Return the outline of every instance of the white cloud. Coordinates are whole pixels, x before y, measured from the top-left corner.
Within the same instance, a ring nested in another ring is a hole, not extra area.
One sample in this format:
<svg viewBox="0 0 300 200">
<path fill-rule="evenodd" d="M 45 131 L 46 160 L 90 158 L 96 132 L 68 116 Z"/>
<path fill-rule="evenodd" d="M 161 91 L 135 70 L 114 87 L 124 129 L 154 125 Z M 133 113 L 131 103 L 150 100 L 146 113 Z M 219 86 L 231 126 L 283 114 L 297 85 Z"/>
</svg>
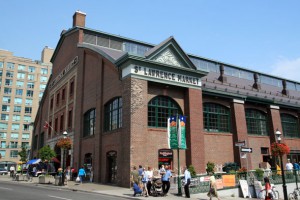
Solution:
<svg viewBox="0 0 300 200">
<path fill-rule="evenodd" d="M 300 58 L 295 58 L 297 59 L 292 60 L 285 58 L 280 58 L 274 65 L 271 70 L 271 74 L 273 75 L 292 80 L 299 82 L 300 82 Z"/>
</svg>

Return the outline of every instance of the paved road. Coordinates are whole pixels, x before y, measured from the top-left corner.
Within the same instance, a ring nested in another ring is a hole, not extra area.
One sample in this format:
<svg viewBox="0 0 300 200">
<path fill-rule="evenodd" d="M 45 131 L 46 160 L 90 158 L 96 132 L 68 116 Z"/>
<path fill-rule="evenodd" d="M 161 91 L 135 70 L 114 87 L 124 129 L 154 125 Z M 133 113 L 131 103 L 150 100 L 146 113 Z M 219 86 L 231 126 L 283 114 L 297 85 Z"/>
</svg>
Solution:
<svg viewBox="0 0 300 200">
<path fill-rule="evenodd" d="M 126 199 L 123 197 L 118 197 L 105 195 L 96 193 L 67 190 L 63 190 L 56 187 L 56 188 L 44 186 L 40 187 L 33 184 L 21 184 L 17 182 L 0 182 L 0 200 L 53 200 L 57 199 L 58 200 L 84 200 L 82 199 L 91 200 L 109 200 Z"/>
</svg>

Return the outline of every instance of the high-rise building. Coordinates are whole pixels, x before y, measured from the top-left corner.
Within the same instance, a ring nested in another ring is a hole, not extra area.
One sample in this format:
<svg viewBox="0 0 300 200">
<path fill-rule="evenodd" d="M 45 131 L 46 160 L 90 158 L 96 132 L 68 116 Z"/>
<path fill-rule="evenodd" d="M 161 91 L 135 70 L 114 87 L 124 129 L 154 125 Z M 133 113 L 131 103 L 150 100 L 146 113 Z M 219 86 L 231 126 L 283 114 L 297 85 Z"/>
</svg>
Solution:
<svg viewBox="0 0 300 200">
<path fill-rule="evenodd" d="M 24 145 L 29 150 L 31 145 L 32 125 L 38 109 L 39 103 L 42 97 L 53 66 L 50 62 L 54 50 L 46 46 L 42 52 L 41 61 L 36 61 L 26 58 L 14 56 L 12 52 L 5 50 L 0 50 L 0 95 L 1 93 L 0 101 L 1 111 L 0 128 L 0 139 L 1 143 L 0 148 L 1 158 L 0 163 L 0 167 L 5 167 L 9 161 L 10 163 L 14 162 L 17 163 L 20 159 L 18 153 Z"/>
</svg>

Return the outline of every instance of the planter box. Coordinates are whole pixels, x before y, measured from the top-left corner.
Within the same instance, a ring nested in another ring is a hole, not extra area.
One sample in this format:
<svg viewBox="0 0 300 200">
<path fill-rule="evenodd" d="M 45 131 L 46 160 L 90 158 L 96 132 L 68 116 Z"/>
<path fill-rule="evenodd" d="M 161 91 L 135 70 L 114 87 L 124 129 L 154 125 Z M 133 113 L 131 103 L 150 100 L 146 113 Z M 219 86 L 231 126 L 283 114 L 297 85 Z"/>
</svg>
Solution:
<svg viewBox="0 0 300 200">
<path fill-rule="evenodd" d="M 54 182 L 54 181 L 52 176 L 39 176 L 38 179 L 40 181 L 37 181 L 41 184 L 49 184 Z"/>
</svg>

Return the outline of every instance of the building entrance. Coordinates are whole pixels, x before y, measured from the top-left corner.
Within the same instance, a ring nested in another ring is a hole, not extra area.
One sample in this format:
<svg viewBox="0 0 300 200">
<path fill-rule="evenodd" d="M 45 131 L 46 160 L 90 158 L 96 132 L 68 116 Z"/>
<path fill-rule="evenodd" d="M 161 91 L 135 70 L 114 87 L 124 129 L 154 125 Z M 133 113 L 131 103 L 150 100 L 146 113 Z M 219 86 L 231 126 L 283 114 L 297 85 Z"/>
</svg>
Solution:
<svg viewBox="0 0 300 200">
<path fill-rule="evenodd" d="M 108 173 L 107 182 L 110 183 L 114 184 L 116 183 L 117 173 L 117 152 L 115 151 L 109 151 L 111 152 L 107 152 L 107 175 Z"/>
</svg>

